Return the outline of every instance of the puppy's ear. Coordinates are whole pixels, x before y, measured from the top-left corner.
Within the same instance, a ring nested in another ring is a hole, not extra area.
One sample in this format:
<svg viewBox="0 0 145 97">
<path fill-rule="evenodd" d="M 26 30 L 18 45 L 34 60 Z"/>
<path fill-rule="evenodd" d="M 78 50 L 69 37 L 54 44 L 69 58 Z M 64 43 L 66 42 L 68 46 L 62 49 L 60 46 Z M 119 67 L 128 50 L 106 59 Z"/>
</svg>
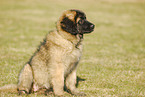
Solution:
<svg viewBox="0 0 145 97">
<path fill-rule="evenodd" d="M 62 29 L 67 32 L 71 33 L 72 35 L 76 35 L 77 33 L 77 27 L 76 23 L 71 20 L 67 17 L 63 18 L 63 19 L 60 24 Z"/>
</svg>

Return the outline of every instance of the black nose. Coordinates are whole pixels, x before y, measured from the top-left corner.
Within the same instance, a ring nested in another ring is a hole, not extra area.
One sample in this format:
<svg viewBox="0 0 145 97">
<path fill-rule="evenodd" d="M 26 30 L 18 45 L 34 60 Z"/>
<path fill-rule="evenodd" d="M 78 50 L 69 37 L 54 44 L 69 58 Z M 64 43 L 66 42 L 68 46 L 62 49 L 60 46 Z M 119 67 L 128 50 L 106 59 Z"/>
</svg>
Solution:
<svg viewBox="0 0 145 97">
<path fill-rule="evenodd" d="M 94 29 L 95 25 L 91 24 L 90 27 L 92 29 Z"/>
</svg>

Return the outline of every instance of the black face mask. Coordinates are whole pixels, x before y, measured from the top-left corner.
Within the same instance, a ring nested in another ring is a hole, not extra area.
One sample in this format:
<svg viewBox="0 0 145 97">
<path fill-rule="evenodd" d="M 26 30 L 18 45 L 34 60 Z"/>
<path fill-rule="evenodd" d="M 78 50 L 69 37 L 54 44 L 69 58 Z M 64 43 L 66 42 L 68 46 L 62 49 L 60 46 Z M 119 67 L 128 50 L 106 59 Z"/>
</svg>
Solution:
<svg viewBox="0 0 145 97">
<path fill-rule="evenodd" d="M 77 28 L 78 32 L 81 34 L 91 33 L 94 29 L 95 25 L 91 23 L 85 19 L 82 19 L 78 21 Z"/>
</svg>

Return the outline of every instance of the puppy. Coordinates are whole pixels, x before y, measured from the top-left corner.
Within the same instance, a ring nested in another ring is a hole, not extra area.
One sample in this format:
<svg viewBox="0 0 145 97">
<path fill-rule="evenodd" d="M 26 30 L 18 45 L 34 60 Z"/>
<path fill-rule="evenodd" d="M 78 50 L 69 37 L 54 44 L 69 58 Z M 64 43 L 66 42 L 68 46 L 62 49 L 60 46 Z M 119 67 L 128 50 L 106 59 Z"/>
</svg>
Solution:
<svg viewBox="0 0 145 97">
<path fill-rule="evenodd" d="M 63 95 L 64 89 L 64 84 L 68 90 L 69 90 L 71 94 L 78 95 L 84 95 L 84 93 L 80 92 L 76 89 L 76 75 L 77 67 L 81 57 L 82 53 L 83 45 L 82 46 L 83 39 L 83 35 L 87 33 L 91 33 L 94 29 L 94 24 L 93 24 L 88 21 L 87 21 L 85 13 L 79 10 L 66 10 L 59 19 L 57 23 L 57 30 L 55 31 L 49 32 L 45 39 L 44 40 L 41 44 L 38 49 L 27 63 L 22 69 L 19 75 L 18 85 L 17 86 L 13 86 L 18 93 L 20 94 L 24 93 L 28 94 L 32 92 L 38 92 L 43 89 L 43 90 L 47 91 L 52 88 L 54 92 L 55 95 L 59 96 Z M 4 87 L 0 87 L 0 91 L 4 90 Z"/>
</svg>

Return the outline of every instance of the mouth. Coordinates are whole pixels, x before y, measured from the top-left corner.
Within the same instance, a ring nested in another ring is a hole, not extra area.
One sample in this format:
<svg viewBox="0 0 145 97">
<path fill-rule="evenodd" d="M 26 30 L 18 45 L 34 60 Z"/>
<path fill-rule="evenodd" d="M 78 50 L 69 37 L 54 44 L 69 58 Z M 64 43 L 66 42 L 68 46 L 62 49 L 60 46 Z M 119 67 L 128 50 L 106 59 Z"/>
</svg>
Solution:
<svg viewBox="0 0 145 97">
<path fill-rule="evenodd" d="M 94 29 L 89 29 L 91 30 L 86 30 L 82 31 L 84 33 L 82 34 L 89 33 L 90 33 L 94 31 Z"/>
<path fill-rule="evenodd" d="M 90 32 L 94 31 L 94 29 L 91 29 Z"/>
<path fill-rule="evenodd" d="M 91 33 L 93 30 L 89 31 L 83 31 L 83 34 Z"/>
</svg>

